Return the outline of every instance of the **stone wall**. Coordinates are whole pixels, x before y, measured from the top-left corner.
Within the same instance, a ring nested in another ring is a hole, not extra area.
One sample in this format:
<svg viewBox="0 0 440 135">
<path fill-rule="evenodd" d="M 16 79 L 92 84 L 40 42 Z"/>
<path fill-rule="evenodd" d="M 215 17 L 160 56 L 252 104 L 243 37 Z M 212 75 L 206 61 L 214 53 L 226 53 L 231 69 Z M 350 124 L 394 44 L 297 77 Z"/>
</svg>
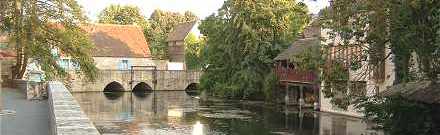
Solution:
<svg viewBox="0 0 440 135">
<path fill-rule="evenodd" d="M 12 79 L 12 74 L 11 67 L 16 63 L 12 60 L 0 60 L 0 84 L 3 86 L 11 86 L 12 82 L 11 83 Z"/>
<path fill-rule="evenodd" d="M 185 60 L 185 48 L 184 41 L 171 41 L 167 43 L 169 44 L 168 45 L 169 57 L 170 62 L 184 62 Z"/>
<path fill-rule="evenodd" d="M 18 79 L 13 81 L 14 87 L 26 94 L 26 98 L 29 100 L 40 99 L 45 99 L 47 96 L 47 91 L 45 87 L 46 86 L 44 82 L 37 82 L 25 80 L 18 80 Z"/>
<path fill-rule="evenodd" d="M 86 115 L 81 109 L 78 103 L 64 85 L 60 82 L 53 81 L 48 83 L 47 87 L 49 94 L 49 106 L 50 112 L 49 110 L 51 120 L 50 122 L 52 135 L 101 135 Z"/>
<path fill-rule="evenodd" d="M 129 65 L 134 66 L 156 66 L 158 70 L 166 70 L 167 68 L 167 61 L 163 60 L 153 60 L 150 58 L 134 58 L 116 57 L 93 57 L 96 64 L 96 67 L 101 70 L 118 70 L 121 68 L 119 67 L 122 61 L 123 60 L 127 60 Z"/>
</svg>

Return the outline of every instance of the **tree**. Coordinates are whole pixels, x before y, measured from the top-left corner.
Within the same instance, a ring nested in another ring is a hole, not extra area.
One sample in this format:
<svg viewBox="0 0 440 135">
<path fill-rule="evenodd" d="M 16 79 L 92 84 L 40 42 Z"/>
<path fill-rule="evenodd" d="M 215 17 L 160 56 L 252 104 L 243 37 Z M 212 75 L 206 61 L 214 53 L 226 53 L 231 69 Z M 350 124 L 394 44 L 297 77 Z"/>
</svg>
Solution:
<svg viewBox="0 0 440 135">
<path fill-rule="evenodd" d="M 167 46 L 166 40 L 168 35 L 177 24 L 185 22 L 194 21 L 198 20 L 197 16 L 193 13 L 189 11 L 186 11 L 183 15 L 179 13 L 173 12 L 164 11 L 157 9 L 152 14 L 150 18 L 149 17 L 150 26 L 146 27 L 144 31 L 146 39 L 147 39 L 153 56 L 159 59 L 166 59 L 167 57 L 167 50 L 168 44 Z"/>
<path fill-rule="evenodd" d="M 203 67 L 202 56 L 202 52 L 204 49 L 206 44 L 204 38 L 200 38 L 200 39 L 193 33 L 189 33 L 185 40 L 184 44 L 185 46 L 185 62 L 187 66 L 187 69 L 192 70 L 199 70 Z"/>
<path fill-rule="evenodd" d="M 110 5 L 101 11 L 101 12 L 98 16 L 98 22 L 101 23 L 115 24 L 126 25 L 131 25 L 135 24 L 141 26 L 146 26 L 147 22 L 145 18 L 141 13 L 140 9 L 138 7 L 134 6 L 128 6 L 114 5 Z"/>
<path fill-rule="evenodd" d="M 205 72 L 202 76 L 201 81 L 202 88 L 212 95 L 231 98 L 240 98 L 244 99 L 261 94 L 265 80 L 275 80 L 269 79 L 272 67 L 274 58 L 284 49 L 293 42 L 300 31 L 307 23 L 310 17 L 307 14 L 307 9 L 304 3 L 288 0 L 227 0 L 222 7 L 218 10 L 218 14 L 212 15 L 203 20 L 200 26 L 201 31 L 207 38 L 207 47 L 204 53 L 208 54 L 204 59 L 206 65 Z"/>
<path fill-rule="evenodd" d="M 90 53 L 93 46 L 85 32 L 79 26 L 84 24 L 86 18 L 82 14 L 80 7 L 75 0 L 59 0 L 55 1 L 39 0 L 2 0 L 0 3 L 2 10 L 0 10 L 1 31 L 7 33 L 10 39 L 9 45 L 15 50 L 17 55 L 16 60 L 16 64 L 13 73 L 15 73 L 14 78 L 20 79 L 24 76 L 28 62 L 35 61 L 39 63 L 46 76 L 50 78 L 67 74 L 57 63 L 58 56 L 53 53 L 53 49 L 58 49 L 61 54 L 72 58 L 73 61 L 78 63 L 80 67 L 80 71 L 86 75 L 90 79 L 94 79 L 97 71 Z"/>
</svg>

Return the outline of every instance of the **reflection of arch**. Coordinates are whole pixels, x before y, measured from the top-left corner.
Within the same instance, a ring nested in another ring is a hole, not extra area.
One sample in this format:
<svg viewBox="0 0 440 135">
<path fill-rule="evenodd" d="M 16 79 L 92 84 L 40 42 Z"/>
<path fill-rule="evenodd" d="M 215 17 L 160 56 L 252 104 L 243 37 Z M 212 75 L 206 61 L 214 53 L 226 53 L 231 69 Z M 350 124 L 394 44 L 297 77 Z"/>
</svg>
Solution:
<svg viewBox="0 0 440 135">
<path fill-rule="evenodd" d="M 110 83 L 105 86 L 104 91 L 105 92 L 122 92 L 124 91 L 124 87 L 118 82 L 114 81 Z"/>
<path fill-rule="evenodd" d="M 189 95 L 198 95 L 198 83 L 193 83 L 189 84 L 185 89 L 185 92 Z"/>
<path fill-rule="evenodd" d="M 144 82 L 141 82 L 136 85 L 135 86 L 132 91 L 136 93 L 143 93 L 152 91 L 152 89 L 148 84 Z"/>
<path fill-rule="evenodd" d="M 109 100 L 114 100 L 118 99 L 126 93 L 123 92 L 104 92 L 104 96 Z"/>
</svg>

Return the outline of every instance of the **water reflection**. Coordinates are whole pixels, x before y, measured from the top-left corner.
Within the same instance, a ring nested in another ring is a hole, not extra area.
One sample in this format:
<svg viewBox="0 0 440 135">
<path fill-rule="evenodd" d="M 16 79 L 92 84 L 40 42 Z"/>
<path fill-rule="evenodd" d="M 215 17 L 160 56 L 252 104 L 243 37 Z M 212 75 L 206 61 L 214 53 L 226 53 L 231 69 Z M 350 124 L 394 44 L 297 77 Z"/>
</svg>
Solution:
<svg viewBox="0 0 440 135">
<path fill-rule="evenodd" d="M 283 134 L 304 135 L 382 135 L 382 133 L 371 130 L 367 130 L 367 125 L 358 119 L 353 118 L 322 113 L 305 112 L 297 113 L 299 112 L 287 113 L 274 109 L 264 108 L 257 104 L 249 105 L 245 105 L 238 102 L 208 101 L 201 102 L 197 99 L 187 95 L 184 91 L 174 91 L 172 92 L 155 92 L 139 94 L 125 93 L 111 94 L 99 92 L 77 93 L 73 94 L 80 104 L 82 108 L 92 121 L 101 133 L 106 134 L 161 135 L 183 134 L 190 135 L 219 134 L 246 135 Z"/>
</svg>

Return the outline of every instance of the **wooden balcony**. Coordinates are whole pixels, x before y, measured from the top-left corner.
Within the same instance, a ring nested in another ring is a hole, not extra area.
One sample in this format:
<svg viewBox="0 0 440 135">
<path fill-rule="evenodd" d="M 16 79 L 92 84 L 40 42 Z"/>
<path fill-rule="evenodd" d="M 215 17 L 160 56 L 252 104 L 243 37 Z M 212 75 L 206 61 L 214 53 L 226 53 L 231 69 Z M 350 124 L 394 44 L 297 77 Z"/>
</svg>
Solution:
<svg viewBox="0 0 440 135">
<path fill-rule="evenodd" d="M 316 74 L 310 71 L 300 71 L 296 69 L 287 68 L 281 67 L 275 67 L 275 72 L 280 82 L 285 83 L 296 83 L 309 84 L 313 84 L 317 82 L 315 82 L 318 78 Z"/>
</svg>

